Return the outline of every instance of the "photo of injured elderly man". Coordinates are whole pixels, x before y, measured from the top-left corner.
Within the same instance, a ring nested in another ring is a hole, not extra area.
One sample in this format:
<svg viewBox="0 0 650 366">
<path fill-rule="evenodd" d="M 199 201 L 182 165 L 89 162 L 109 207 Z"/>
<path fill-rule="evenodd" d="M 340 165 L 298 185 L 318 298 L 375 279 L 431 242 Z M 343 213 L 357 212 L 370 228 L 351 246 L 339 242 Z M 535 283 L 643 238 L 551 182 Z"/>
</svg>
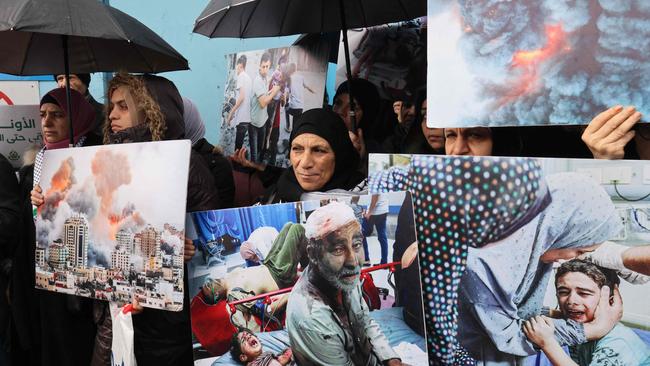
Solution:
<svg viewBox="0 0 650 366">
<path fill-rule="evenodd" d="M 188 213 L 187 234 L 197 247 L 196 256 L 187 264 L 195 365 L 427 365 L 421 286 L 411 196 L 403 191 L 378 195 L 323 197 L 319 200 L 233 209 Z"/>
<path fill-rule="evenodd" d="M 601 160 L 508 158 L 485 157 L 377 155 L 370 158 L 369 188 L 375 193 L 395 189 L 412 191 L 418 240 L 428 252 L 421 259 L 424 298 L 433 300 L 424 302 L 429 355 L 435 365 L 650 365 L 650 183 L 642 161 L 613 162 Z"/>
</svg>

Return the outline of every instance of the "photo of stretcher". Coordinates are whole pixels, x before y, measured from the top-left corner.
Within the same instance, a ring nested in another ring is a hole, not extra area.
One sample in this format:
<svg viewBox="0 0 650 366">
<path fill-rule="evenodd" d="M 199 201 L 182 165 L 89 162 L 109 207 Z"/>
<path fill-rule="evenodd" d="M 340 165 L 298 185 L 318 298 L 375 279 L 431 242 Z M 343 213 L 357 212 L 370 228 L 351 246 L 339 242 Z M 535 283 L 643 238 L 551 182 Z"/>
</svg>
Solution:
<svg viewBox="0 0 650 366">
<path fill-rule="evenodd" d="M 304 364 L 314 359 L 329 360 L 328 364 L 350 361 L 378 363 L 395 358 L 412 365 L 428 365 L 425 344 L 422 299 L 412 207 L 410 194 L 398 192 L 383 195 L 328 198 L 312 201 L 192 213 L 188 214 L 187 233 L 197 247 L 196 256 L 187 264 L 195 365 L 259 364 L 264 365 Z M 339 313 L 335 305 L 327 300 L 330 289 L 339 293 L 346 314 Z M 338 258 L 348 258 L 334 277 L 329 271 Z M 328 330 L 341 335 L 314 347 L 313 339 L 329 339 Z M 328 325 L 327 320 L 347 318 L 354 327 L 347 327 L 343 321 Z M 326 285 L 325 280 L 332 284 L 340 282 L 340 287 Z"/>
</svg>

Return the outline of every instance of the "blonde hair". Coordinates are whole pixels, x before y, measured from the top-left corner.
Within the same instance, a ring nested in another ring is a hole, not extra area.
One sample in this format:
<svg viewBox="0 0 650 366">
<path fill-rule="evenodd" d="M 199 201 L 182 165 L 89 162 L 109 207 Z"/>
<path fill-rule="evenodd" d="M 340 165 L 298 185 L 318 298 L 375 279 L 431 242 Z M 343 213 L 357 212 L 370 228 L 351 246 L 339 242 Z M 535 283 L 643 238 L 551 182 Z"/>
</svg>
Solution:
<svg viewBox="0 0 650 366">
<path fill-rule="evenodd" d="M 123 86 L 128 89 L 136 104 L 138 109 L 136 113 L 144 117 L 144 121 L 137 121 L 140 123 L 147 123 L 152 136 L 152 141 L 159 141 L 163 139 L 166 128 L 164 117 L 157 102 L 153 98 L 147 89 L 145 84 L 142 78 L 121 71 L 116 74 L 109 83 L 106 100 L 106 117 L 103 128 L 103 138 L 104 144 L 110 143 L 109 135 L 111 134 L 110 124 L 111 125 L 109 116 L 112 110 L 112 106 L 110 101 L 113 93 L 116 89 Z"/>
</svg>

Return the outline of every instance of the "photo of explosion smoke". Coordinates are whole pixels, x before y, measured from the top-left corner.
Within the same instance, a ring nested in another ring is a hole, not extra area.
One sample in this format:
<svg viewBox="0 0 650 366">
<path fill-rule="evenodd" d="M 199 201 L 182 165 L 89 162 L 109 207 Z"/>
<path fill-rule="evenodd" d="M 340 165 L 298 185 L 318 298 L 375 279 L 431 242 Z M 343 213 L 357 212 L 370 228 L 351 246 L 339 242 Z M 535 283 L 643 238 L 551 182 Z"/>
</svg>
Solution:
<svg viewBox="0 0 650 366">
<path fill-rule="evenodd" d="M 46 203 L 37 208 L 36 227 L 35 272 L 36 288 L 68 294 L 120 302 L 130 302 L 134 296 L 143 306 L 180 312 L 183 301 L 183 260 L 184 226 L 190 146 L 188 140 L 89 147 L 46 151 L 40 181 Z"/>
<path fill-rule="evenodd" d="M 428 108 L 429 112 L 427 123 L 428 127 L 443 127 L 587 124 L 599 113 L 614 105 L 633 105 L 644 115 L 650 112 L 650 64 L 647 59 L 650 46 L 650 2 L 638 0 L 533 0 L 511 1 L 489 0 L 428 0 Z"/>
</svg>

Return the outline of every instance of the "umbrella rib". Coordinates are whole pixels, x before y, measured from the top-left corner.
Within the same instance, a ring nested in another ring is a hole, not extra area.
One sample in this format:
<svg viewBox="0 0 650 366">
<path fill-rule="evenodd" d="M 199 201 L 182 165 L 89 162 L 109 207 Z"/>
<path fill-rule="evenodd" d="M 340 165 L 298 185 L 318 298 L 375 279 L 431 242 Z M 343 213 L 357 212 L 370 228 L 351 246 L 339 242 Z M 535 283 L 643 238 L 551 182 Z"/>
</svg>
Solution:
<svg viewBox="0 0 650 366">
<path fill-rule="evenodd" d="M 254 6 L 244 26 L 244 28 L 240 33 L 240 38 L 245 38 L 244 35 L 247 29 L 251 19 L 256 10 L 259 5 L 263 0 L 258 0 L 260 1 L 255 2 Z"/>
<path fill-rule="evenodd" d="M 407 18 L 409 18 L 409 14 L 403 2 L 403 0 L 399 0 L 398 2 L 403 11 L 404 17 L 407 20 L 411 20 Z"/>
<path fill-rule="evenodd" d="M 225 13 L 223 15 L 218 21 L 215 25 L 211 33 L 210 34 L 209 38 L 215 38 L 215 34 L 220 24 L 227 15 L 231 8 L 230 7 L 226 7 Z M 198 21 L 197 24 L 198 26 Z"/>
<path fill-rule="evenodd" d="M 21 8 L 17 11 L 15 20 L 20 19 L 21 19 L 23 14 L 22 14 L 25 10 L 27 6 L 27 4 L 31 1 L 26 1 Z M 11 27 L 12 31 L 13 29 L 13 24 Z M 15 23 L 14 24 L 15 26 Z"/>
<path fill-rule="evenodd" d="M 358 2 L 361 9 L 361 13 L 363 18 L 364 23 L 362 24 L 369 24 L 367 20 L 367 19 L 363 3 L 363 0 L 361 0 Z"/>
<path fill-rule="evenodd" d="M 320 22 L 321 20 L 320 27 L 319 26 L 321 34 L 322 33 L 324 29 L 324 24 L 325 8 L 326 8 L 324 0 L 321 0 L 321 12 L 320 10 L 321 17 Z M 339 28 L 341 28 L 340 26 Z"/>
<path fill-rule="evenodd" d="M 137 44 L 130 42 L 130 43 L 140 55 L 144 61 L 147 66 L 148 66 L 151 71 L 152 69 L 151 73 L 157 73 L 157 72 L 151 65 L 147 59 L 142 53 Z"/>
<path fill-rule="evenodd" d="M 217 10 L 210 13 L 196 20 L 195 25 L 195 26 L 207 19 L 220 12 L 224 10 L 228 11 L 228 9 L 234 6 L 240 6 L 245 4 L 257 0 L 247 0 L 235 5 L 229 5 Z"/>
<path fill-rule="evenodd" d="M 112 7 L 109 5 L 102 4 L 105 8 L 105 10 L 108 15 L 109 20 L 113 23 L 113 25 L 117 30 L 120 34 L 121 33 L 124 39 L 131 43 L 130 37 L 124 32 L 120 24 L 116 20 L 111 10 Z"/>
<path fill-rule="evenodd" d="M 71 8 L 69 0 L 66 0 L 65 2 L 67 9 L 67 14 L 70 15 L 71 13 Z M 69 24 L 69 34 L 74 34 L 73 31 L 73 23 L 71 18 L 70 17 Z"/>
<path fill-rule="evenodd" d="M 83 40 L 86 44 L 86 49 L 90 50 L 92 62 L 94 66 L 94 69 L 99 70 L 99 66 L 97 62 L 97 58 L 95 54 L 94 49 L 95 48 L 91 47 L 91 44 L 88 38 L 84 37 Z"/>
<path fill-rule="evenodd" d="M 32 45 L 32 40 L 34 36 L 34 33 L 30 32 L 29 35 L 30 41 L 29 39 L 28 45 L 23 56 L 23 61 L 22 59 L 20 72 L 21 76 L 24 72 L 24 69 L 26 65 L 26 61 L 28 57 L 29 51 Z"/>
<path fill-rule="evenodd" d="M 291 0 L 287 0 L 286 3 L 287 4 L 285 8 L 284 15 L 281 21 L 279 31 L 279 35 L 280 35 L 284 34 L 283 30 L 285 21 L 287 18 L 287 16 L 288 10 L 291 4 Z"/>
</svg>

